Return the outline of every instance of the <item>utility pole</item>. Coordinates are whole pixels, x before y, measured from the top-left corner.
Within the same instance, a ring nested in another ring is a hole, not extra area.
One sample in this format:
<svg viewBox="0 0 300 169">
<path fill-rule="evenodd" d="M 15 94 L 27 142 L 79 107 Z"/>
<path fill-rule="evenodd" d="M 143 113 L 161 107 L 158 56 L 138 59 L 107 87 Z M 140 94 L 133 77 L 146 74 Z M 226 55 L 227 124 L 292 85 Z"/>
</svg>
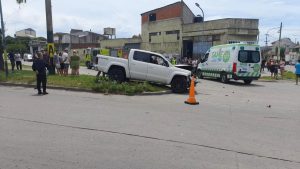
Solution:
<svg viewBox="0 0 300 169">
<path fill-rule="evenodd" d="M 282 58 L 279 57 L 281 57 L 280 54 L 281 50 L 280 52 L 281 41 L 282 27 L 282 21 L 280 25 L 279 36 L 278 46 L 277 55 L 277 60 Z"/>
<path fill-rule="evenodd" d="M 54 45 L 53 30 L 52 13 L 52 11 L 51 0 L 45 0 L 46 13 L 47 31 L 47 38 L 48 48 L 48 52 L 50 59 L 49 70 L 49 74 L 55 74 L 55 68 L 53 56 L 54 56 Z"/>
<path fill-rule="evenodd" d="M 0 7 L 1 21 L 1 25 L 2 39 L 3 55 L 1 56 L 0 57 L 2 63 L 0 64 L 4 63 L 2 61 L 4 55 L 4 60 L 6 79 L 8 76 L 8 71 L 7 56 L 6 47 L 5 34 L 5 30 L 3 17 L 2 4 L 1 0 L 0 1 Z M 2 66 L 4 65 L 0 65 L 0 67 Z"/>
<path fill-rule="evenodd" d="M 266 42 L 266 48 L 268 45 L 268 38 L 269 34 L 267 33 L 268 34 L 264 34 L 266 35 L 266 39 L 265 44 Z"/>
</svg>

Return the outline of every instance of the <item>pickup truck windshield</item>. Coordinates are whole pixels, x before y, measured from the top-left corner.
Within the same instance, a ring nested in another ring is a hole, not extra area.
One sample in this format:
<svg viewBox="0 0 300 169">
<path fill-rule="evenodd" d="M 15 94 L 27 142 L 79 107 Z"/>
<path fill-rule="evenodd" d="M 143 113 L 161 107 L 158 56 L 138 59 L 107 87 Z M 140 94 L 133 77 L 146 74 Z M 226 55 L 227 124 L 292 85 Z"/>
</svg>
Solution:
<svg viewBox="0 0 300 169">
<path fill-rule="evenodd" d="M 260 55 L 259 51 L 250 51 L 244 50 L 246 51 L 239 51 L 239 53 L 238 58 L 239 62 L 246 63 L 256 63 L 260 62 Z"/>
</svg>

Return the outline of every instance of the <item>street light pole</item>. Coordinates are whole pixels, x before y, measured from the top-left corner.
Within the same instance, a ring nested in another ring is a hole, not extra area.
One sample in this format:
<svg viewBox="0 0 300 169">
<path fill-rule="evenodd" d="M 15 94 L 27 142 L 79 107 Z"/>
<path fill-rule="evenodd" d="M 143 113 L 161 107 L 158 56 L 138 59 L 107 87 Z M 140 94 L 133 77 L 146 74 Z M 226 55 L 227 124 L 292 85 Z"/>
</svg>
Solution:
<svg viewBox="0 0 300 169">
<path fill-rule="evenodd" d="M 281 47 L 281 40 L 282 26 L 282 21 L 280 25 L 279 36 L 278 46 L 277 55 L 277 60 L 281 60 L 282 59 L 280 54 L 281 52 L 280 45 Z"/>
<path fill-rule="evenodd" d="M 204 12 L 198 3 L 195 3 L 195 5 L 202 11 L 203 23 L 204 21 Z"/>
<path fill-rule="evenodd" d="M 6 47 L 5 34 L 5 30 L 3 18 L 2 4 L 1 0 L 0 1 L 0 8 L 1 20 L 2 40 L 3 53 L 5 53 L 1 56 L 1 60 L 2 59 L 4 55 L 4 61 L 6 76 L 7 79 L 8 75 L 8 69 L 7 58 Z"/>
</svg>

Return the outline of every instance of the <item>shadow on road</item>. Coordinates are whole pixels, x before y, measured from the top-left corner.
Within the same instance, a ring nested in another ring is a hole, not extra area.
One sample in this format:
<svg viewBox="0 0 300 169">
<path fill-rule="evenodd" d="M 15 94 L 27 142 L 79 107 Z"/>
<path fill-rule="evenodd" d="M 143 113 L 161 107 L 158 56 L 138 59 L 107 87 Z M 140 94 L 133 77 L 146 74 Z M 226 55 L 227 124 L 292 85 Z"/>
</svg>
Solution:
<svg viewBox="0 0 300 169">
<path fill-rule="evenodd" d="M 265 85 L 258 84 L 254 83 L 257 81 L 253 81 L 252 84 L 244 84 L 244 82 L 242 81 L 233 81 L 233 80 L 223 85 L 229 85 L 243 87 L 247 88 L 254 87 L 265 87 Z M 219 82 L 221 81 L 217 79 L 203 79 L 206 80 L 222 84 L 224 83 Z"/>
</svg>

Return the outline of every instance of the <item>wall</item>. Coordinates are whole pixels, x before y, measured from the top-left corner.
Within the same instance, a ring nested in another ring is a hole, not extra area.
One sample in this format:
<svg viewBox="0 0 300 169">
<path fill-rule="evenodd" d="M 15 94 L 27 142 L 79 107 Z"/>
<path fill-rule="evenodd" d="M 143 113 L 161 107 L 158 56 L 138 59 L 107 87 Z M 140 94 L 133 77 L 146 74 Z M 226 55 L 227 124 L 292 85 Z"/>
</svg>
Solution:
<svg viewBox="0 0 300 169">
<path fill-rule="evenodd" d="M 134 43 L 132 44 L 141 43 L 141 39 L 137 38 L 121 38 L 119 39 L 115 39 L 101 40 L 100 43 L 101 48 L 115 48 L 119 49 L 123 48 L 126 44 Z"/>
<path fill-rule="evenodd" d="M 169 19 L 179 17 L 181 17 L 182 13 L 182 3 L 180 2 L 176 2 L 178 3 L 171 4 L 167 6 L 150 11 L 142 14 L 141 13 L 142 17 L 142 24 L 148 23 L 149 21 L 149 15 L 153 13 L 157 14 L 156 15 L 156 19 L 157 21 Z"/>
<path fill-rule="evenodd" d="M 169 19 L 153 22 L 144 23 L 142 26 L 142 43 L 141 47 L 142 49 L 156 52 L 165 53 L 180 53 L 181 51 L 181 45 L 182 41 L 181 37 L 182 29 L 181 24 L 182 26 L 182 22 L 181 18 L 172 18 L 174 19 Z M 175 34 L 167 34 L 167 31 L 178 31 L 179 34 L 173 33 Z M 156 31 L 157 35 L 155 36 L 151 36 L 151 42 L 149 42 L 150 40 L 150 33 L 155 33 Z"/>
<path fill-rule="evenodd" d="M 183 9 L 182 16 L 184 25 L 185 24 L 193 23 L 194 17 L 195 17 L 194 13 L 190 10 L 186 4 L 183 4 Z"/>
</svg>

